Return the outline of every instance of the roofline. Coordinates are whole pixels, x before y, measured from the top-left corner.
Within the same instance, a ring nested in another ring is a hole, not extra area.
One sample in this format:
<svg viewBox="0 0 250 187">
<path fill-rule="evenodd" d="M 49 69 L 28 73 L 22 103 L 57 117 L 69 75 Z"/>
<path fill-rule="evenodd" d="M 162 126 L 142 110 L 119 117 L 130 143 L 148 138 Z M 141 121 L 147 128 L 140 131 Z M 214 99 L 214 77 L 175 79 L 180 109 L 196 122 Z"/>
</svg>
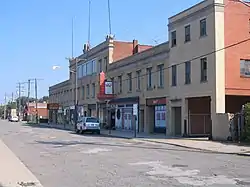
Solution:
<svg viewBox="0 0 250 187">
<path fill-rule="evenodd" d="M 117 61 L 114 61 L 111 65 L 112 67 L 112 64 L 115 64 L 127 59 L 132 58 L 134 57 L 142 54 L 151 51 L 149 50 L 154 50 L 154 49 L 159 47 L 163 45 L 165 45 L 169 43 L 169 41 L 168 41 L 166 42 L 165 42 L 155 46 L 152 46 L 152 48 L 147 49 L 135 54 L 124 58 Z"/>
<path fill-rule="evenodd" d="M 175 17 L 184 13 L 185 12 L 187 12 L 193 8 L 202 4 L 207 1 L 209 0 L 204 0 L 202 1 L 201 2 L 194 5 L 176 14 L 168 18 L 168 20 L 169 20 Z"/>
</svg>

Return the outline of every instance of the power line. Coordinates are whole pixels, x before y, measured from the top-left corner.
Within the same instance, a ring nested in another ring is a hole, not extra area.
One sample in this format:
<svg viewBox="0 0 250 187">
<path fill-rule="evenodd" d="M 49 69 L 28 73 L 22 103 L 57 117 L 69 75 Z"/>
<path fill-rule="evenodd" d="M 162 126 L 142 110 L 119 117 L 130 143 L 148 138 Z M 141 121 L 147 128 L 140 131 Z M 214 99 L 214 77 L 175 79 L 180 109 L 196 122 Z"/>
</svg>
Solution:
<svg viewBox="0 0 250 187">
<path fill-rule="evenodd" d="M 234 47 L 247 42 L 250 41 L 250 38 L 247 38 L 247 39 L 240 41 L 224 47 L 213 51 L 208 53 L 203 54 L 199 56 L 193 58 L 189 60 L 188 60 L 178 63 L 173 64 L 177 66 L 184 64 L 188 61 L 191 63 L 191 62 L 195 60 L 200 59 L 213 54 L 224 50 L 227 49 Z M 149 75 L 146 73 L 144 74 L 143 74 L 139 76 L 132 77 L 132 79 L 135 79 L 139 77 L 143 77 Z M 169 65 L 171 66 L 164 67 L 162 70 L 166 70 L 172 68 L 173 65 Z M 151 74 L 157 73 L 161 70 L 156 70 L 157 71 L 152 71 Z M 127 80 L 132 80 L 127 78 L 128 79 L 123 79 L 122 82 L 129 81 Z M 116 83 L 121 81 L 113 81 L 113 83 Z M 98 85 L 94 85 L 98 88 L 100 86 Z M 76 90 L 75 88 L 76 92 L 77 92 L 78 89 L 78 85 Z"/>
<path fill-rule="evenodd" d="M 227 46 L 217 50 L 215 50 L 211 52 L 195 57 L 189 60 L 188 60 L 178 63 L 173 64 L 177 66 L 184 64 L 188 61 L 191 62 L 195 60 L 200 59 L 215 53 L 222 51 L 226 49 L 231 48 L 244 43 L 250 41 L 250 38 L 246 38 L 248 39 L 243 40 Z M 131 78 L 133 79 L 140 77 L 143 77 L 149 75 L 146 73 L 139 76 L 133 77 Z M 164 69 L 162 70 L 166 70 L 172 68 L 172 65 L 171 65 L 167 67 L 162 68 Z M 152 71 L 151 74 L 157 73 L 161 70 L 155 70 L 157 71 Z M 127 81 L 131 79 L 125 79 L 121 81 Z M 115 80 L 114 82 L 116 82 Z"/>
</svg>

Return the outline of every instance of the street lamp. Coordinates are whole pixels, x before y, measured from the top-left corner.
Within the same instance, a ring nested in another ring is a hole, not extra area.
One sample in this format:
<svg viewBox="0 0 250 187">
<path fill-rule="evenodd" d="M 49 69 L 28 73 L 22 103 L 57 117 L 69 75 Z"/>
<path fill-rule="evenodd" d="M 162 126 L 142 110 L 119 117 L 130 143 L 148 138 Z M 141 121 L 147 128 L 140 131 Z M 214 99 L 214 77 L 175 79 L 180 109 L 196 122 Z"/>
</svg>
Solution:
<svg viewBox="0 0 250 187">
<path fill-rule="evenodd" d="M 70 61 L 68 62 L 75 62 L 75 69 L 73 70 L 70 69 L 70 72 L 75 74 L 75 129 L 76 131 L 76 127 L 78 119 L 78 72 L 77 74 L 78 63 L 82 61 L 87 61 L 87 59 L 83 58 L 85 59 L 79 58 L 65 58 Z"/>
</svg>

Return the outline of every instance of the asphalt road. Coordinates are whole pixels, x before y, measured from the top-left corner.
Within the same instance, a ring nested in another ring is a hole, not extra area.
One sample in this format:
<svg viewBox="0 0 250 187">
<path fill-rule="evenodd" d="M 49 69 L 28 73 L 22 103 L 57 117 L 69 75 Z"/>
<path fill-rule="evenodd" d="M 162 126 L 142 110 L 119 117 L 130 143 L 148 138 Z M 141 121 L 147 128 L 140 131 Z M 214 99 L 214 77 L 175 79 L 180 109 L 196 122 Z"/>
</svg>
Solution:
<svg viewBox="0 0 250 187">
<path fill-rule="evenodd" d="M 223 186 L 227 187 L 234 186 L 250 186 L 250 157 L 246 157 L 208 153 L 203 153 L 198 151 L 183 149 L 178 147 L 159 144 L 137 142 L 132 140 L 104 137 L 96 135 L 77 135 L 68 131 L 47 128 L 26 126 L 19 123 L 12 123 L 0 121 L 0 137 L 4 142 L 32 172 L 45 187 L 145 187 L 154 186 L 152 187 L 193 186 Z"/>
</svg>

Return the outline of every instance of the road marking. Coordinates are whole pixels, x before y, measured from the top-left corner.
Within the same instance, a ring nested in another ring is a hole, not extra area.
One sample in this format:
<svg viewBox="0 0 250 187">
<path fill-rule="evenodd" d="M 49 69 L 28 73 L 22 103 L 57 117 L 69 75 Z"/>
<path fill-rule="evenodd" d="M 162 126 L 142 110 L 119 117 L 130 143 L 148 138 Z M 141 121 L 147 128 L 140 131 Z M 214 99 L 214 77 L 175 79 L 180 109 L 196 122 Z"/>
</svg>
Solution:
<svg viewBox="0 0 250 187">
<path fill-rule="evenodd" d="M 147 171 L 146 173 L 151 179 L 156 180 L 164 180 L 168 181 L 169 179 L 173 179 L 177 180 L 180 184 L 186 185 L 199 186 L 207 186 L 216 184 L 219 185 L 235 185 L 237 184 L 239 179 L 233 178 L 229 178 L 225 176 L 221 175 L 213 176 L 201 176 L 199 175 L 200 171 L 198 170 L 185 170 L 182 168 L 175 167 L 162 165 L 163 164 L 159 161 L 153 161 L 149 162 L 144 162 L 130 163 L 130 165 L 134 166 L 145 165 L 151 167 L 151 170 Z"/>
<path fill-rule="evenodd" d="M 111 149 L 99 148 L 92 148 L 94 149 L 90 149 L 85 151 L 81 151 L 81 153 L 90 154 L 96 154 L 100 152 L 108 152 L 113 151 Z"/>
</svg>

